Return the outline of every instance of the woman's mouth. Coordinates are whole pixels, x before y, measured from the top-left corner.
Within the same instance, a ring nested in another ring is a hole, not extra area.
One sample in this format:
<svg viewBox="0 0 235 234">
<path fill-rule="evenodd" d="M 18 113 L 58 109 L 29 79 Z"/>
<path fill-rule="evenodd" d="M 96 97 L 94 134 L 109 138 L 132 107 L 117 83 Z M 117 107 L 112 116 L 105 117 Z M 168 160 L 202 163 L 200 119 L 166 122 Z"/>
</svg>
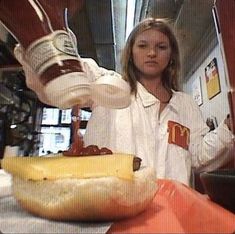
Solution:
<svg viewBox="0 0 235 234">
<path fill-rule="evenodd" d="M 151 66 L 151 65 L 155 65 L 153 66 L 157 65 L 157 62 L 155 61 L 147 61 L 144 63 Z"/>
</svg>

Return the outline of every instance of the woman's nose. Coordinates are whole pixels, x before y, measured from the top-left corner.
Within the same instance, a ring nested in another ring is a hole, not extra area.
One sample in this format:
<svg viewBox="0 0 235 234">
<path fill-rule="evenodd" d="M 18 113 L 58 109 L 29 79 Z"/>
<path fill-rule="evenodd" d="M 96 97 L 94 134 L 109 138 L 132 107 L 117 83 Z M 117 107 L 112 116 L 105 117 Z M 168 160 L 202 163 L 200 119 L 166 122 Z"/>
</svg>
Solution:
<svg viewBox="0 0 235 234">
<path fill-rule="evenodd" d="M 156 55 L 156 50 L 153 48 L 151 48 L 148 52 L 148 56 L 153 57 L 157 56 Z"/>
</svg>

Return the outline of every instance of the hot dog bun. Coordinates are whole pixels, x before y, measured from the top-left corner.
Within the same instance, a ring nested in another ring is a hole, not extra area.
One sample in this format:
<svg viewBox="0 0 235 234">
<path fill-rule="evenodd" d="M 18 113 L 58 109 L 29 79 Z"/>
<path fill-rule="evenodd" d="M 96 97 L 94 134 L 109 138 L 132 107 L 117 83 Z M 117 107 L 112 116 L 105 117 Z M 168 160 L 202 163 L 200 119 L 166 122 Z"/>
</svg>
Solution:
<svg viewBox="0 0 235 234">
<path fill-rule="evenodd" d="M 67 178 L 67 176 L 63 178 L 50 179 L 29 179 L 19 173 L 13 173 L 13 194 L 21 206 L 30 213 L 46 218 L 56 220 L 83 221 L 111 221 L 130 217 L 138 214 L 146 209 L 151 202 L 156 192 L 157 188 L 155 173 L 153 169 L 149 168 L 141 168 L 140 170 L 133 172 L 133 178 L 129 179 L 119 178 L 127 174 L 126 170 L 121 176 L 101 176 L 89 178 Z M 7 163 L 2 165 L 9 169 Z M 37 175 L 32 175 L 37 178 Z"/>
<path fill-rule="evenodd" d="M 48 180 L 44 181 L 32 181 L 21 179 L 18 177 L 13 177 L 13 193 L 23 208 L 36 215 L 55 220 L 77 220 L 81 221 L 108 220 L 114 220 L 128 217 L 136 215 L 142 211 L 145 210 L 153 198 L 156 191 L 156 183 L 154 174 L 152 169 L 144 168 L 134 173 L 134 180 L 132 181 L 123 180 L 116 177 L 107 177 L 84 179 L 60 179 L 53 181 Z"/>
</svg>

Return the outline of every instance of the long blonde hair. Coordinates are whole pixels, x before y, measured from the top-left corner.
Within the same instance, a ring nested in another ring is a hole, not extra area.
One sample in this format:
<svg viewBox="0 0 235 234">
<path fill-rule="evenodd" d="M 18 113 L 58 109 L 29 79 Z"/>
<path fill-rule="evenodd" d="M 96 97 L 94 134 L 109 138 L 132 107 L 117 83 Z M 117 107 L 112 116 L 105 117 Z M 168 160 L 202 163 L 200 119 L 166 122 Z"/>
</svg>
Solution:
<svg viewBox="0 0 235 234">
<path fill-rule="evenodd" d="M 128 38 L 122 54 L 121 65 L 122 63 L 122 74 L 124 79 L 129 83 L 131 88 L 131 92 L 136 94 L 137 90 L 137 70 L 133 63 L 133 59 L 132 50 L 135 40 L 138 35 L 144 31 L 152 28 L 157 30 L 161 32 L 167 36 L 169 40 L 171 49 L 171 56 L 168 65 L 163 72 L 162 84 L 170 93 L 172 89 L 176 91 L 179 90 L 179 83 L 178 85 L 180 66 L 180 61 L 179 48 L 178 43 L 175 36 L 170 27 L 164 20 L 162 20 L 151 18 L 147 18 L 138 24 L 133 30 L 130 34 Z"/>
</svg>

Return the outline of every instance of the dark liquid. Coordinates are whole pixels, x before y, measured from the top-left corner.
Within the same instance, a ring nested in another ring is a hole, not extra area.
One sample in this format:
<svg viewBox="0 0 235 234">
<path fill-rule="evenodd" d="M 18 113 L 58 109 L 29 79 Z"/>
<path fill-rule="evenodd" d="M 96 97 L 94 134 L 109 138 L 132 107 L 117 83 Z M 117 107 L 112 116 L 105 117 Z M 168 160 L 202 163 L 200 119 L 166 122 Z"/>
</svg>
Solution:
<svg viewBox="0 0 235 234">
<path fill-rule="evenodd" d="M 72 120 L 72 144 L 71 144 L 69 149 L 68 150 L 63 152 L 63 155 L 68 156 L 74 156 L 75 154 L 77 157 L 80 153 L 84 145 L 84 143 L 82 137 L 78 135 L 78 132 L 80 128 L 80 109 L 78 106 L 74 106 L 72 109 L 72 116 L 77 119 L 76 120 Z"/>
</svg>

